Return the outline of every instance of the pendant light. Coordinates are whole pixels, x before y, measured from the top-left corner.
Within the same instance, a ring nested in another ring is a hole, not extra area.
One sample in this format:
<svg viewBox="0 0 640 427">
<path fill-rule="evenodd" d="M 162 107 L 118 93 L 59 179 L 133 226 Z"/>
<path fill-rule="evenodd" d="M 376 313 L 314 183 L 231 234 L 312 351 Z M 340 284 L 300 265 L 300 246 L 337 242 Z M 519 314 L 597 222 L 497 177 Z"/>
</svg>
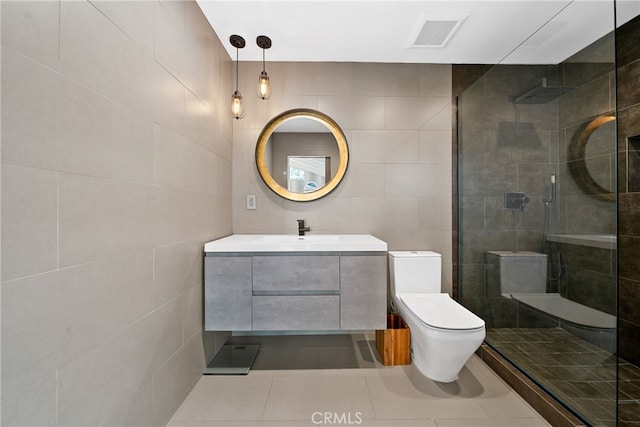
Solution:
<svg viewBox="0 0 640 427">
<path fill-rule="evenodd" d="M 256 92 L 258 97 L 264 100 L 269 99 L 271 94 L 271 89 L 270 84 L 269 77 L 265 69 L 265 50 L 271 48 L 271 39 L 266 36 L 262 35 L 257 37 L 256 41 L 258 46 L 262 49 L 263 57 L 262 64 L 263 62 L 263 69 L 259 76 L 258 81 Z"/>
<path fill-rule="evenodd" d="M 236 48 L 236 83 L 235 90 L 232 96 L 231 112 L 233 117 L 236 119 L 240 119 L 244 117 L 245 113 L 243 104 L 242 100 L 242 96 L 238 89 L 238 64 L 239 66 L 238 55 L 239 49 L 246 47 L 244 38 L 238 35 L 230 35 L 230 44 Z"/>
</svg>

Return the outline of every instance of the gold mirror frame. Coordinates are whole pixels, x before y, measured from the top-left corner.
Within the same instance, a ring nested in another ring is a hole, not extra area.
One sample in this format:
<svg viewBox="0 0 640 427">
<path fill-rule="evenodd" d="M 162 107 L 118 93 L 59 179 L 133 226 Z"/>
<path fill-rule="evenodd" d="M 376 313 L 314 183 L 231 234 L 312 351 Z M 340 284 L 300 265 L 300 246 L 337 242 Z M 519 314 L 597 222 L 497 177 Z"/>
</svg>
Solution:
<svg viewBox="0 0 640 427">
<path fill-rule="evenodd" d="M 315 110 L 300 108 L 286 111 L 276 116 L 267 123 L 260 134 L 256 145 L 255 156 L 258 171 L 262 179 L 271 190 L 280 196 L 289 200 L 296 201 L 311 201 L 319 199 L 325 196 L 335 189 L 344 177 L 347 169 L 349 157 L 348 148 L 346 138 L 342 130 L 336 122 L 330 117 L 325 114 Z M 326 126 L 333 135 L 337 143 L 340 157 L 339 163 L 335 174 L 326 185 L 315 191 L 307 193 L 296 193 L 291 191 L 277 183 L 272 176 L 265 161 L 265 153 L 267 145 L 272 135 L 281 124 L 295 118 L 305 118 L 314 120 Z"/>
<path fill-rule="evenodd" d="M 570 173 L 578 186 L 587 194 L 601 200 L 612 201 L 616 201 L 616 194 L 601 186 L 591 175 L 587 167 L 585 156 L 587 143 L 594 132 L 603 125 L 612 121 L 616 118 L 614 114 L 608 114 L 597 117 L 576 131 L 570 143 L 568 150 L 568 165 Z"/>
</svg>

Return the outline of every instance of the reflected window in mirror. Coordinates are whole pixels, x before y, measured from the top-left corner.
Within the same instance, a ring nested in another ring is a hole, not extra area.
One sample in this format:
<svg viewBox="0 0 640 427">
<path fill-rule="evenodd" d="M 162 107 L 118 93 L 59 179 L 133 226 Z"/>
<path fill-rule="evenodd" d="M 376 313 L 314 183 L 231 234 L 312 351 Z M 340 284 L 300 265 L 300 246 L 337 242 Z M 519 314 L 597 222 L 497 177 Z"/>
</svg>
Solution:
<svg viewBox="0 0 640 427">
<path fill-rule="evenodd" d="M 325 186 L 327 181 L 331 176 L 331 157 L 315 156 L 287 156 L 288 163 L 287 168 L 288 172 L 287 187 L 289 191 L 300 193 L 307 193 L 315 191 Z"/>
</svg>

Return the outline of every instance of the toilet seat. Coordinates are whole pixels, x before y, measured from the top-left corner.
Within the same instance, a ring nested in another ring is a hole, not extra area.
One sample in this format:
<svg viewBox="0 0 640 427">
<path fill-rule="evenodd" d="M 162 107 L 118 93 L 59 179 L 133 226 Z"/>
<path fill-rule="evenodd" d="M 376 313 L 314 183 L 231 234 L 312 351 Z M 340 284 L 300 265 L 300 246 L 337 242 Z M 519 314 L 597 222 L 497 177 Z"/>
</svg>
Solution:
<svg viewBox="0 0 640 427">
<path fill-rule="evenodd" d="M 452 299 L 445 293 L 441 294 L 399 294 L 401 300 L 406 306 L 422 323 L 432 328 L 443 330 L 469 330 L 482 329 L 486 326 L 483 320 Z"/>
</svg>

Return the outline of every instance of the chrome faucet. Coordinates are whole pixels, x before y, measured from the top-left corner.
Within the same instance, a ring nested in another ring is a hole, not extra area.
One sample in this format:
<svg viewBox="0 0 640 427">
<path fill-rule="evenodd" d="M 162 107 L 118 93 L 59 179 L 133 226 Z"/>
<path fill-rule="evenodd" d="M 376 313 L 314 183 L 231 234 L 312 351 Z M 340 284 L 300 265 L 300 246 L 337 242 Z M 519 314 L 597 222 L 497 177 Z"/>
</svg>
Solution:
<svg viewBox="0 0 640 427">
<path fill-rule="evenodd" d="M 299 219 L 297 220 L 298 224 L 298 235 L 300 236 L 304 236 L 306 231 L 307 232 L 310 231 L 310 227 L 305 227 L 304 221 L 303 219 Z"/>
</svg>

